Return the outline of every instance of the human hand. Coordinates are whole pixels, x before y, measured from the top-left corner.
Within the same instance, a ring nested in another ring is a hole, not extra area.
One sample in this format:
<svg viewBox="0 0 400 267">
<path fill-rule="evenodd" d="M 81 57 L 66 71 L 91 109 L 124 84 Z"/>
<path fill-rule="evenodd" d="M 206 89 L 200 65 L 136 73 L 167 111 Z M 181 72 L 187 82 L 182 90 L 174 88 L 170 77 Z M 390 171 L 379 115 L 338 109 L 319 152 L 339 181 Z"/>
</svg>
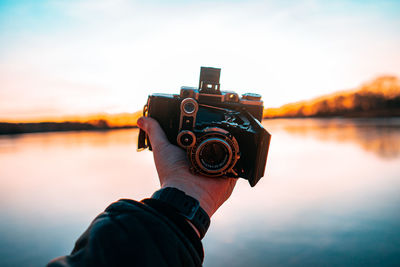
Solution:
<svg viewBox="0 0 400 267">
<path fill-rule="evenodd" d="M 213 178 L 192 174 L 189 170 L 189 164 L 186 153 L 183 149 L 170 143 L 167 138 L 164 132 L 156 120 L 149 117 L 140 117 L 137 122 L 138 126 L 148 134 L 152 147 L 154 159 L 160 182 L 161 188 L 170 187 L 174 187 L 183 191 L 188 195 L 192 196 L 200 202 L 200 205 L 207 213 L 211 217 L 216 211 L 230 196 L 238 179 L 232 178 Z"/>
</svg>

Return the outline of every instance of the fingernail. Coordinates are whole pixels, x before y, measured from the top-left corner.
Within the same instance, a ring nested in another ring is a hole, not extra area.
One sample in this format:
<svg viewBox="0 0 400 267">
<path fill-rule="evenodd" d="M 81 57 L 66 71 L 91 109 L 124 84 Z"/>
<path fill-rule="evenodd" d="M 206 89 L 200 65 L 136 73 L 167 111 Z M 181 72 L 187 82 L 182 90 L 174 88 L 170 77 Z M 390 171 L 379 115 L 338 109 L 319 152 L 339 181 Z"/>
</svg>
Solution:
<svg viewBox="0 0 400 267">
<path fill-rule="evenodd" d="M 137 125 L 141 128 L 142 128 L 144 124 L 144 120 L 143 117 L 140 117 L 137 121 Z"/>
</svg>

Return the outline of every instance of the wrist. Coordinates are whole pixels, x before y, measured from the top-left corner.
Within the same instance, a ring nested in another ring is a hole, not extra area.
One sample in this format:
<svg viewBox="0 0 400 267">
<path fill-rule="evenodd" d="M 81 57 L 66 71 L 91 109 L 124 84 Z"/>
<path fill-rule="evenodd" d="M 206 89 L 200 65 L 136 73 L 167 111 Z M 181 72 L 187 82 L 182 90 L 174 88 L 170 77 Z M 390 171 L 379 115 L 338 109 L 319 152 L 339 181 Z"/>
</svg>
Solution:
<svg viewBox="0 0 400 267">
<path fill-rule="evenodd" d="M 179 214 L 185 218 L 189 223 L 196 231 L 200 238 L 203 238 L 210 224 L 210 219 L 206 212 L 200 205 L 198 200 L 186 194 L 185 192 L 173 187 L 166 187 L 157 191 L 153 194 L 151 198 L 162 202 L 167 204 L 175 210 Z"/>
<path fill-rule="evenodd" d="M 193 197 L 194 198 L 199 201 L 200 205 L 200 207 L 204 209 L 204 210 L 211 219 L 212 216 L 216 210 L 214 202 L 211 197 L 209 193 L 201 188 L 200 186 L 193 184 L 187 184 L 183 183 L 180 181 L 175 181 L 171 179 L 161 185 L 161 188 L 165 188 L 170 187 L 176 188 L 182 191 L 189 196 Z"/>
</svg>

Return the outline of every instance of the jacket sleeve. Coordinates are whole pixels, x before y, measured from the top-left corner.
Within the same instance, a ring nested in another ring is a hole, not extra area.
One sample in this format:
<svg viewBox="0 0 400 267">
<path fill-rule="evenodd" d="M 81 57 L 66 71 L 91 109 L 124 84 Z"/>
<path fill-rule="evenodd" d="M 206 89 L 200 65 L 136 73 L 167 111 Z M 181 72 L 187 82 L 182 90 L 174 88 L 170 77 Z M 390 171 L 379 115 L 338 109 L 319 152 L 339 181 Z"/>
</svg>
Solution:
<svg viewBox="0 0 400 267">
<path fill-rule="evenodd" d="M 75 246 L 70 255 L 57 258 L 48 263 L 48 267 L 81 266 L 201 266 L 204 254 L 200 239 L 184 218 L 177 213 L 169 206 L 157 200 L 147 199 L 140 202 L 129 200 L 121 200 L 112 204 L 92 222 L 89 227 L 76 242 Z"/>
</svg>

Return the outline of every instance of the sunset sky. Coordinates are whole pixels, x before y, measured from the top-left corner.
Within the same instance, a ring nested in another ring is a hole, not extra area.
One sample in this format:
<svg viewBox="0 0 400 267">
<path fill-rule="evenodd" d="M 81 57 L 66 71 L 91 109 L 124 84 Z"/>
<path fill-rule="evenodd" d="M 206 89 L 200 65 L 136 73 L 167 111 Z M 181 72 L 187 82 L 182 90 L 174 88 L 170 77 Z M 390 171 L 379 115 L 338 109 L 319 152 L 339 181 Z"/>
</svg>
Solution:
<svg viewBox="0 0 400 267">
<path fill-rule="evenodd" d="M 200 66 L 221 67 L 221 89 L 234 90 L 239 93 L 254 92 L 262 94 L 266 107 L 276 107 L 286 103 L 310 98 L 339 90 L 350 89 L 383 74 L 400 75 L 400 1 L 304 1 L 185 1 L 181 0 L 113 1 L 94 0 L 76 1 L 14 1 L 0 0 L 0 120 L 22 120 L 35 118 L 82 114 L 132 112 L 142 108 L 149 94 L 157 92 L 177 93 L 182 85 L 197 86 Z"/>
</svg>

